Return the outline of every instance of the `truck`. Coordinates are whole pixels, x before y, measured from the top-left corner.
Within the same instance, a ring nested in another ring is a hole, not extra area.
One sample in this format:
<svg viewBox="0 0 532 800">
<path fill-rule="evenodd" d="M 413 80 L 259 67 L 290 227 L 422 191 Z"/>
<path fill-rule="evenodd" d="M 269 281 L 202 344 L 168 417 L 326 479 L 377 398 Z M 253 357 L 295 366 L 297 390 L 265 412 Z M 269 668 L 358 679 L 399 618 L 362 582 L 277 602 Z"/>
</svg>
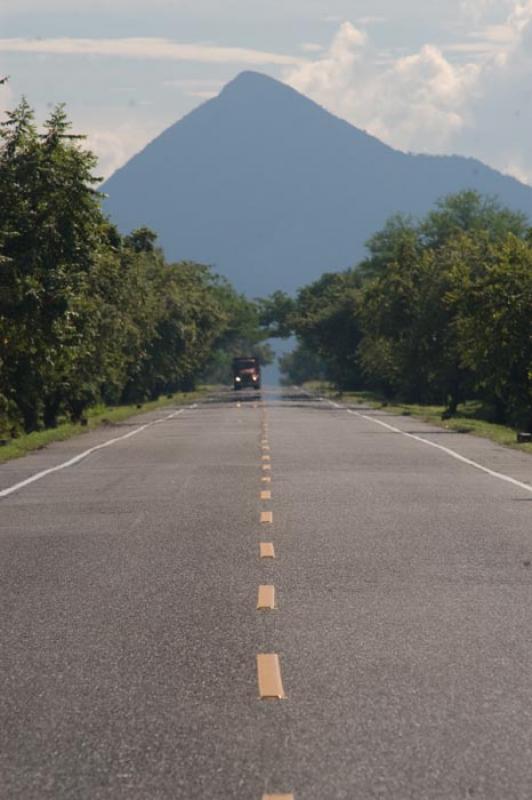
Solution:
<svg viewBox="0 0 532 800">
<path fill-rule="evenodd" d="M 252 387 L 256 390 L 260 389 L 261 383 L 261 375 L 259 359 L 253 356 L 244 356 L 234 358 L 232 364 L 234 390 L 241 390 L 244 386 Z"/>
</svg>

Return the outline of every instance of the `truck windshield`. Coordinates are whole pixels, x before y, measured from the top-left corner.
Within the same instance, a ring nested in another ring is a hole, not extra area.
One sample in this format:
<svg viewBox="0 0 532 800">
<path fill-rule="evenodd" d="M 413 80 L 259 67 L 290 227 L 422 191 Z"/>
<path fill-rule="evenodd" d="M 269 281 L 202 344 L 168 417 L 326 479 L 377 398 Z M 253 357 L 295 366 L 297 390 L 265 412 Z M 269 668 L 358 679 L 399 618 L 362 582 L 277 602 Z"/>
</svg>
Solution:
<svg viewBox="0 0 532 800">
<path fill-rule="evenodd" d="M 243 359 L 234 362 L 234 369 L 252 369 L 257 367 L 256 361 L 252 359 Z"/>
</svg>

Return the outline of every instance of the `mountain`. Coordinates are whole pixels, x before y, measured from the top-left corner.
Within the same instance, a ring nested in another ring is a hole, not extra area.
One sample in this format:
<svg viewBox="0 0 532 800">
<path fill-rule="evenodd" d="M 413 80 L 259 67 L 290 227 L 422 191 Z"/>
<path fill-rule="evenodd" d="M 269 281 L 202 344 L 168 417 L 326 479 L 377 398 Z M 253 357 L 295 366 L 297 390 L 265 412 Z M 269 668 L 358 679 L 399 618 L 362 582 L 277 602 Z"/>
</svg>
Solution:
<svg viewBox="0 0 532 800">
<path fill-rule="evenodd" d="M 169 260 L 189 259 L 212 264 L 248 295 L 259 296 L 280 288 L 290 291 L 318 277 L 323 272 L 353 266 L 364 254 L 364 243 L 395 211 L 423 216 L 439 197 L 470 187 L 498 197 L 505 205 L 532 215 L 532 189 L 471 158 L 404 154 L 395 150 L 330 113 L 286 85 L 256 72 L 243 72 L 214 97 L 162 133 L 142 151 L 111 176 L 101 189 L 109 195 L 104 208 L 123 233 L 144 224 L 156 230 Z"/>
</svg>

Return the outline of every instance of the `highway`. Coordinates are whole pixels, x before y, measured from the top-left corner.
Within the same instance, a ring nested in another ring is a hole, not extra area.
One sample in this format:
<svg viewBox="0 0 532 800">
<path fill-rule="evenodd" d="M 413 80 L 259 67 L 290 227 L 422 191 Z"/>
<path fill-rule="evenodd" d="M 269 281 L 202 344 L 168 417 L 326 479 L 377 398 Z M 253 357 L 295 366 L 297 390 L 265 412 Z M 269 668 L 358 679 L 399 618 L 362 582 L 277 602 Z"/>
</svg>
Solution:
<svg viewBox="0 0 532 800">
<path fill-rule="evenodd" d="M 0 797 L 10 800 L 188 800 L 292 798 L 296 800 L 528 800 L 532 795 L 532 458 L 490 442 L 362 407 L 352 410 L 296 390 L 271 389 L 260 392 L 220 392 L 191 407 L 162 409 L 118 425 L 105 427 L 0 466 Z"/>
</svg>

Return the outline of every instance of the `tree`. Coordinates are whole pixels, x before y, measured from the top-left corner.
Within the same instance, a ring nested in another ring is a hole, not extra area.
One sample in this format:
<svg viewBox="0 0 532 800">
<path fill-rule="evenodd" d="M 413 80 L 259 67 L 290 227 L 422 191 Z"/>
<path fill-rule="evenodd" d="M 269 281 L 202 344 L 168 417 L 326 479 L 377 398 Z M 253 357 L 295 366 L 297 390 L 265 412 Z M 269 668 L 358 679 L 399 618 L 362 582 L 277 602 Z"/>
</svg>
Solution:
<svg viewBox="0 0 532 800">
<path fill-rule="evenodd" d="M 38 424 L 41 413 L 45 424 L 55 424 L 58 410 L 66 398 L 77 359 L 79 344 L 78 320 L 73 308 L 78 298 L 86 289 L 86 282 L 98 245 L 103 218 L 93 186 L 97 181 L 92 172 L 95 165 L 94 156 L 77 145 L 81 137 L 69 134 L 70 126 L 62 106 L 57 107 L 45 124 L 43 136 L 38 134 L 30 106 L 24 99 L 13 112 L 9 112 L 3 125 L 0 155 L 0 204 L 4 211 L 3 227 L 4 231 L 3 255 L 8 266 L 3 267 L 3 287 L 1 313 L 12 333 L 16 330 L 16 346 L 4 361 L 10 392 L 21 412 L 26 430 L 33 430 Z"/>
<path fill-rule="evenodd" d="M 281 383 L 285 385 L 295 384 L 299 385 L 312 380 L 325 380 L 327 374 L 325 362 L 316 353 L 303 343 L 300 343 L 295 350 L 280 357 L 279 361 L 282 378 Z"/>
<path fill-rule="evenodd" d="M 454 274 L 454 286 L 448 296 L 448 301 L 457 316 L 454 322 L 462 363 L 471 371 L 476 392 L 494 405 L 496 422 L 510 422 L 532 432 L 532 252 L 531 247 L 513 235 L 509 235 L 504 243 L 493 247 L 491 260 L 482 271 L 474 271 L 467 262 Z"/>
<path fill-rule="evenodd" d="M 366 244 L 370 254 L 368 258 L 362 261 L 358 268 L 358 272 L 365 278 L 376 277 L 386 271 L 389 265 L 400 259 L 407 253 L 421 253 L 422 245 L 417 224 L 411 216 L 396 214 L 387 221 L 382 230 L 373 235 Z"/>
<path fill-rule="evenodd" d="M 232 382 L 231 362 L 234 357 L 245 355 L 252 355 L 258 358 L 262 366 L 272 363 L 274 355 L 265 340 L 270 334 L 261 323 L 262 301 L 252 301 L 236 291 L 227 280 L 218 276 L 213 286 L 217 299 L 223 309 L 225 324 L 213 345 L 211 355 L 203 377 L 208 383 L 227 383 Z"/>
<path fill-rule="evenodd" d="M 257 301 L 259 314 L 260 324 L 265 330 L 269 338 L 288 338 L 293 335 L 292 319 L 296 308 L 296 303 L 289 295 L 282 291 L 278 290 L 266 298 L 262 298 Z"/>
<path fill-rule="evenodd" d="M 8 116 L 1 130 L 0 155 L 0 423 L 3 429 L 21 422 L 26 431 L 56 424 L 61 414 L 80 421 L 89 405 L 103 398 L 109 403 L 159 397 L 159 393 L 192 388 L 216 348 L 230 351 L 238 339 L 258 343 L 265 334 L 259 330 L 257 305 L 246 300 L 204 266 L 190 263 L 168 264 L 156 242 L 156 233 L 142 226 L 123 238 L 101 212 L 101 196 L 95 191 L 95 156 L 83 147 L 83 137 L 72 134 L 63 106 L 56 107 L 39 135 L 30 106 L 24 100 Z"/>
<path fill-rule="evenodd" d="M 357 349 L 361 339 L 361 333 L 358 317 L 358 307 L 359 293 L 362 283 L 361 277 L 352 269 L 342 273 L 325 273 L 322 277 L 299 292 L 296 301 L 295 310 L 290 317 L 290 324 L 299 339 L 307 349 L 313 351 L 326 365 L 327 378 L 340 388 L 355 388 L 361 385 L 361 376 L 357 360 Z"/>
<path fill-rule="evenodd" d="M 528 231 L 527 217 L 522 212 L 516 212 L 502 206 L 496 198 L 482 195 L 472 189 L 445 197 L 436 203 L 436 209 L 428 214 L 419 227 L 419 231 L 424 247 L 435 248 L 441 247 L 448 241 L 465 233 L 473 235 L 486 235 L 493 243 L 504 241 L 509 233 L 524 239 Z"/>
</svg>

